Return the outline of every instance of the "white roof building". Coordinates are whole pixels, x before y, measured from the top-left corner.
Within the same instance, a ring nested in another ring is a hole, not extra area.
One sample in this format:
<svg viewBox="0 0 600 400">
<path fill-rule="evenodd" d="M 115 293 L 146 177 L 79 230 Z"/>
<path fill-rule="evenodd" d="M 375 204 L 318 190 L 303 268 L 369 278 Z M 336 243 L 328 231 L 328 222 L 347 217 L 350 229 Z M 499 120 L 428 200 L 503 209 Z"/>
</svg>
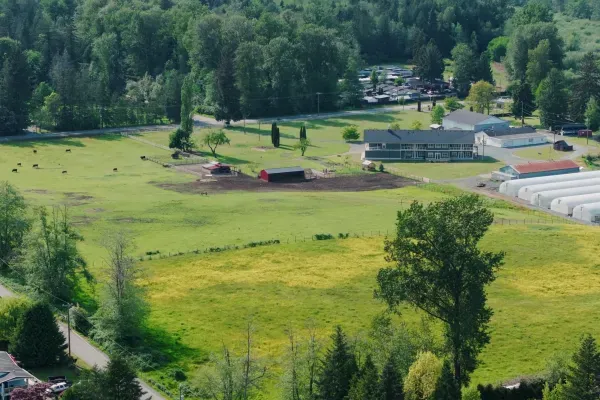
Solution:
<svg viewBox="0 0 600 400">
<path fill-rule="evenodd" d="M 504 130 L 509 128 L 509 122 L 501 119 L 494 116 L 477 113 L 466 110 L 457 110 L 452 112 L 443 118 L 443 123 L 444 129 L 451 130 L 459 129 L 464 130 L 470 130 L 478 132 L 488 129 Z"/>
<path fill-rule="evenodd" d="M 594 203 L 590 203 L 579 205 L 573 208 L 572 217 L 584 221 L 594 223 L 600 223 L 600 202 L 596 202 Z"/>
<path fill-rule="evenodd" d="M 533 195 L 537 193 L 546 191 L 582 187 L 600 185 L 600 177 L 595 179 L 589 179 L 550 183 L 527 186 L 520 188 L 518 192 L 518 197 L 523 200 L 530 201 Z"/>
<path fill-rule="evenodd" d="M 600 193 L 600 185 L 595 186 L 590 186 L 544 191 L 536 193 L 531 197 L 530 203 L 537 206 L 547 208 L 551 208 L 551 204 L 553 200 L 569 196 L 585 195 L 590 194 Z"/>
<path fill-rule="evenodd" d="M 526 178 L 507 181 L 502 183 L 499 188 L 499 192 L 508 196 L 517 196 L 519 191 L 522 187 L 537 184 L 543 184 L 547 183 L 571 181 L 596 178 L 600 178 L 600 171 L 589 171 L 587 172 L 581 172 L 568 174 L 548 176 L 532 178 Z"/>
<path fill-rule="evenodd" d="M 599 202 L 600 202 L 600 193 L 595 193 L 593 194 L 588 194 L 558 198 L 552 201 L 551 206 L 551 210 L 565 215 L 572 215 L 573 211 L 576 206 Z"/>
</svg>

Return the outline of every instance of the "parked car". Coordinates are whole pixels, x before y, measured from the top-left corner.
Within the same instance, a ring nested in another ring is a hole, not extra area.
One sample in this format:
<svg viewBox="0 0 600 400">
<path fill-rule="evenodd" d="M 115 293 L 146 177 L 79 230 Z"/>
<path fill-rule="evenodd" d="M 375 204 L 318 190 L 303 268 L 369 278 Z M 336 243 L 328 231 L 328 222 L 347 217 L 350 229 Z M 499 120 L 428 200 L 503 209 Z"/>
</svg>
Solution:
<svg viewBox="0 0 600 400">
<path fill-rule="evenodd" d="M 56 395 L 57 395 L 61 393 L 68 389 L 71 385 L 69 383 L 65 382 L 60 382 L 62 383 L 57 383 L 50 386 L 46 391 L 47 394 Z"/>
<path fill-rule="evenodd" d="M 479 188 L 485 187 L 487 185 L 483 182 L 478 182 L 476 186 Z"/>
</svg>

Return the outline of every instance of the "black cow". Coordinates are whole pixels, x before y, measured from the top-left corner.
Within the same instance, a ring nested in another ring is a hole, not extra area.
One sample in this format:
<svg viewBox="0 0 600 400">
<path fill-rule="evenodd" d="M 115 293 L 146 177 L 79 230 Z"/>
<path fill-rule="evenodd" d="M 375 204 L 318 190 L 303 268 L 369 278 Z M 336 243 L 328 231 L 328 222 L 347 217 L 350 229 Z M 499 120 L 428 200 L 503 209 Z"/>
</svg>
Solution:
<svg viewBox="0 0 600 400">
<path fill-rule="evenodd" d="M 18 172 L 18 170 L 16 169 L 12 169 L 13 174 L 14 173 Z"/>
<path fill-rule="evenodd" d="M 33 168 L 38 168 L 39 167 L 38 164 L 33 164 Z"/>
</svg>

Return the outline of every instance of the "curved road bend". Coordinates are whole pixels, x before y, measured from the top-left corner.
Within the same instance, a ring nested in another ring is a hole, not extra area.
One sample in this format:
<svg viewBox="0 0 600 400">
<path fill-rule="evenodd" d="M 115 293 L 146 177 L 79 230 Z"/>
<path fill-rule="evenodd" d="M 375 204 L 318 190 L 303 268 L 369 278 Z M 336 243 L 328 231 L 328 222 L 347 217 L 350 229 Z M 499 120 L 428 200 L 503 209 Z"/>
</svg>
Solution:
<svg viewBox="0 0 600 400">
<path fill-rule="evenodd" d="M 71 351 L 75 356 L 91 366 L 97 365 L 98 367 L 103 368 L 107 365 L 109 358 L 107 355 L 92 345 L 84 338 L 75 332 L 71 330 Z M 144 398 L 150 396 L 154 400 L 166 400 L 166 398 L 161 395 L 142 380 L 138 379 L 145 393 Z M 0 297 L 16 297 L 15 294 L 10 291 L 4 286 L 0 285 Z M 64 336 L 67 336 L 67 325 L 59 321 L 59 327 Z"/>
</svg>

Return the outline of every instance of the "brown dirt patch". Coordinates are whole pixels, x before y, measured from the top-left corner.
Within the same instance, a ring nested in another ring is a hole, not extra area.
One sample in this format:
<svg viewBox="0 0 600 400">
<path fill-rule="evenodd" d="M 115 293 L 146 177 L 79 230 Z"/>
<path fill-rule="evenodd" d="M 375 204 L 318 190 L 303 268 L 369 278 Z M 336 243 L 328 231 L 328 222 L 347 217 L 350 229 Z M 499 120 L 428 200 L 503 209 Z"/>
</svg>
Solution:
<svg viewBox="0 0 600 400">
<path fill-rule="evenodd" d="M 40 189 L 32 189 L 31 190 L 27 190 L 25 191 L 29 193 L 42 194 L 49 194 L 49 192 L 48 190 Z"/>
<path fill-rule="evenodd" d="M 192 183 L 170 184 L 166 183 L 158 184 L 159 187 L 180 192 L 200 194 L 204 192 L 212 193 L 216 192 L 231 191 L 269 192 L 280 191 L 332 191 L 336 192 L 355 191 L 366 191 L 401 188 L 407 186 L 414 185 L 416 181 L 386 173 L 375 173 L 371 174 L 345 175 L 333 178 L 321 179 L 292 183 L 268 183 L 256 178 L 241 174 L 236 177 L 228 177 L 209 182 L 196 181 Z"/>
</svg>

